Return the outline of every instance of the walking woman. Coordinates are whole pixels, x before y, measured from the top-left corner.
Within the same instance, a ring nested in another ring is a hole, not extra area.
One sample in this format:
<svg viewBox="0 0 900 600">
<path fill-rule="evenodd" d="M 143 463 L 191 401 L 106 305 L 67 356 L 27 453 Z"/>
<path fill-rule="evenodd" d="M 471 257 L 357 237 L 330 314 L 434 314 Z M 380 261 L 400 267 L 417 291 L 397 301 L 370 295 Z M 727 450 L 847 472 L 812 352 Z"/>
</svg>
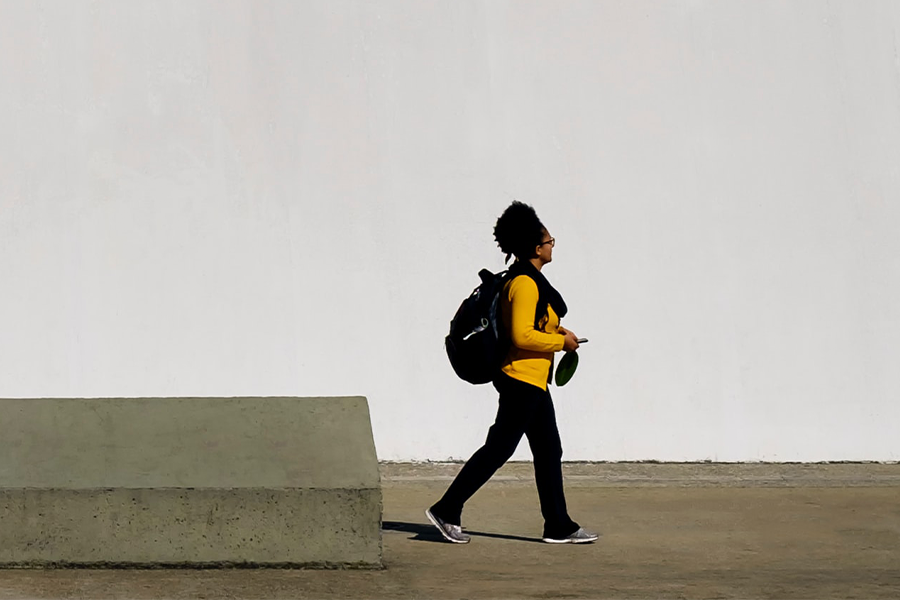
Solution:
<svg viewBox="0 0 900 600">
<path fill-rule="evenodd" d="M 440 500 L 425 511 L 426 515 L 449 542 L 468 543 L 471 539 L 461 529 L 461 515 L 464 504 L 513 454 L 523 434 L 527 437 L 533 456 L 534 471 L 544 523 L 543 541 L 550 543 L 583 543 L 595 541 L 599 536 L 582 528 L 569 517 L 566 506 L 561 465 L 562 449 L 552 401 L 548 388 L 555 351 L 575 351 L 579 346 L 575 335 L 558 324 L 568 310 L 562 297 L 550 284 L 541 272 L 543 267 L 551 261 L 555 242 L 541 222 L 533 208 L 515 200 L 497 220 L 494 230 L 495 240 L 508 261 L 512 255 L 516 258 L 501 296 L 502 320 L 511 339 L 510 350 L 493 384 L 499 393 L 499 406 L 495 422 L 490 428 L 485 444 L 469 459 Z"/>
</svg>

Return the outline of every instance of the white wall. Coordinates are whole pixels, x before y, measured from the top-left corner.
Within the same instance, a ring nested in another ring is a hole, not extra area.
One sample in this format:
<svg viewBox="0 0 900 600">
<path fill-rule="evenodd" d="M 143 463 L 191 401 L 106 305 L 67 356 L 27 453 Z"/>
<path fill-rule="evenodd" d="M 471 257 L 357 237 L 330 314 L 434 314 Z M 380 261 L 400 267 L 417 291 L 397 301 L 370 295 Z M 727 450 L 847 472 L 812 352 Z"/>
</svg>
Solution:
<svg viewBox="0 0 900 600">
<path fill-rule="evenodd" d="M 0 2 L 0 396 L 368 395 L 380 459 L 464 459 L 480 444 L 494 415 L 495 393 L 456 380 L 441 347 L 450 318 L 483 267 L 501 268 L 502 258 L 492 240 L 493 222 L 513 197 L 533 204 L 559 243 L 547 274 L 571 305 L 565 325 L 590 338 L 574 381 L 554 394 L 567 460 L 898 460 L 900 413 L 900 2 L 761 1 L 390 1 L 7 1 Z"/>
</svg>

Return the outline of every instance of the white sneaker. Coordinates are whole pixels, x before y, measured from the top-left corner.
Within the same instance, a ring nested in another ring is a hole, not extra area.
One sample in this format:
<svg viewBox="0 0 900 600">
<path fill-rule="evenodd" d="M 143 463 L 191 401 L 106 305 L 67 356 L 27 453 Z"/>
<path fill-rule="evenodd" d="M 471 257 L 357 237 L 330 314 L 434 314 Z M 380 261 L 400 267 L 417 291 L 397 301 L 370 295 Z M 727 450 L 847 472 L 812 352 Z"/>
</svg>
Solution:
<svg viewBox="0 0 900 600">
<path fill-rule="evenodd" d="M 599 534 L 588 531 L 583 528 L 579 528 L 578 530 L 570 535 L 563 538 L 554 538 L 544 537 L 542 541 L 546 543 L 562 544 L 567 543 L 588 543 L 593 542 L 599 539 Z"/>
</svg>

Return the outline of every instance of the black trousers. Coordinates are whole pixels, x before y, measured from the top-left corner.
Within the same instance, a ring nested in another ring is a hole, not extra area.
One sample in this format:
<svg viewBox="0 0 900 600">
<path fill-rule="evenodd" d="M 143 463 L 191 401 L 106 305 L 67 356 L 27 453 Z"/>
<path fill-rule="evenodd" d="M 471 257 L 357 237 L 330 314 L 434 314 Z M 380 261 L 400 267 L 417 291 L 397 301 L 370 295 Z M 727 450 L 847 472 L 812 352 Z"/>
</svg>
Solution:
<svg viewBox="0 0 900 600">
<path fill-rule="evenodd" d="M 485 444 L 468 460 L 441 499 L 431 508 L 432 513 L 451 524 L 460 524 L 463 505 L 513 454 L 523 434 L 527 437 L 532 452 L 535 477 L 544 523 L 544 537 L 564 537 L 576 531 L 580 526 L 569 518 L 566 507 L 561 466 L 562 450 L 552 399 L 549 392 L 501 373 L 493 383 L 499 394 L 499 406 L 495 422 L 489 431 Z"/>
</svg>

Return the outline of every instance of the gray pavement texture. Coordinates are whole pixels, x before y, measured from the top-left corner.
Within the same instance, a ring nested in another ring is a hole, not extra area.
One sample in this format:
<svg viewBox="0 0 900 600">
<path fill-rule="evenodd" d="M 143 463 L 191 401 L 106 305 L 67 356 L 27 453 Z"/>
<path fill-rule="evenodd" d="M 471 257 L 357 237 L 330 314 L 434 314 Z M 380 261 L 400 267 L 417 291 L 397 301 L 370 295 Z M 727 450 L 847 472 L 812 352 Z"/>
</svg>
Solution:
<svg viewBox="0 0 900 600">
<path fill-rule="evenodd" d="M 384 570 L 285 570 L 267 569 L 171 570 L 0 570 L 0 600 L 31 598 L 591 598 L 900 598 L 900 464 L 566 464 L 565 468 L 568 504 L 574 519 L 603 535 L 597 543 L 576 546 L 540 544 L 541 518 L 530 463 L 510 463 L 467 503 L 463 522 L 473 539 L 469 545 L 445 544 L 424 517 L 423 510 L 441 495 L 460 464 L 382 464 Z"/>
</svg>

